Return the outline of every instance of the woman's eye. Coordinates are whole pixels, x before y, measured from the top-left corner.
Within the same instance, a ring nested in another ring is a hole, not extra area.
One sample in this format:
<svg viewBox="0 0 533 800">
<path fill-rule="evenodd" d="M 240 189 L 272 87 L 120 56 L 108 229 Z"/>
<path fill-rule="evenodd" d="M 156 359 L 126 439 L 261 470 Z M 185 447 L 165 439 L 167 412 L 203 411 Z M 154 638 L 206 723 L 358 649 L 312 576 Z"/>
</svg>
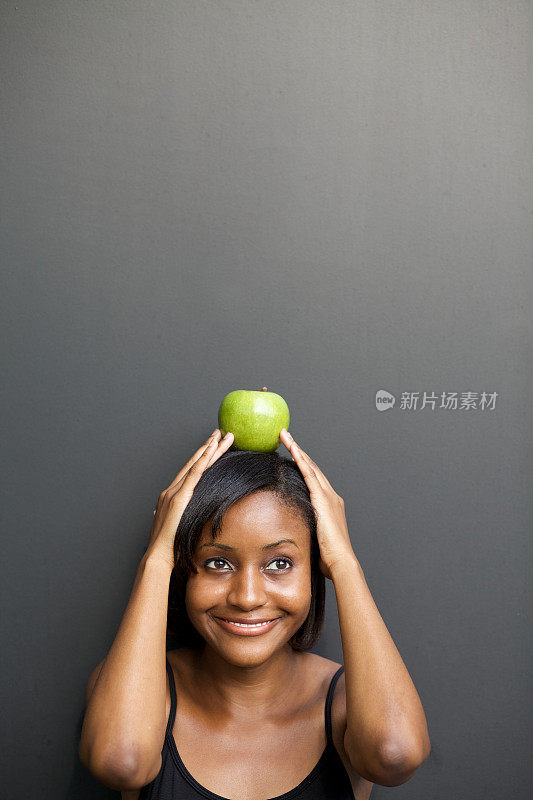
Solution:
<svg viewBox="0 0 533 800">
<path fill-rule="evenodd" d="M 221 558 L 213 558 L 205 562 L 204 566 L 208 566 L 211 562 L 216 562 L 219 564 L 227 564 L 226 560 Z M 213 568 L 217 571 L 226 571 L 216 567 Z"/>
<path fill-rule="evenodd" d="M 276 569 L 272 571 L 288 571 L 288 570 L 292 565 L 292 564 L 289 559 L 283 558 L 279 558 L 270 563 L 275 564 L 284 564 L 288 566 L 284 567 L 280 568 L 282 569 Z"/>
</svg>

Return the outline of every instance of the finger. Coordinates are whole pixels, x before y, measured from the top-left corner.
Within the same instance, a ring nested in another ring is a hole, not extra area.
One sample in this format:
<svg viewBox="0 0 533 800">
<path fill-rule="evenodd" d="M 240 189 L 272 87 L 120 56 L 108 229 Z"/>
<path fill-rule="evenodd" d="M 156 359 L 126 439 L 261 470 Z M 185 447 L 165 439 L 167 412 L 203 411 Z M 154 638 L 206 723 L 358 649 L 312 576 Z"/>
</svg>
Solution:
<svg viewBox="0 0 533 800">
<path fill-rule="evenodd" d="M 220 430 L 217 428 L 198 450 L 191 457 L 175 477 L 167 489 L 173 489 L 186 475 L 194 464 L 205 452 L 211 441 L 218 440 L 221 434 Z"/>
<path fill-rule="evenodd" d="M 293 456 L 293 451 L 291 448 L 293 443 L 298 449 L 302 456 L 312 468 L 318 480 L 323 487 L 333 491 L 333 488 L 327 478 L 323 473 L 318 466 L 294 439 L 294 437 L 283 427 L 280 433 L 283 442 L 291 453 Z"/>
<path fill-rule="evenodd" d="M 317 465 L 303 449 L 292 439 L 290 452 L 294 455 L 295 460 L 303 475 L 302 462 L 306 464 L 308 468 L 311 472 L 319 486 L 324 490 L 332 488 L 329 482 Z"/>
<path fill-rule="evenodd" d="M 295 441 L 291 442 L 290 451 L 293 456 L 296 463 L 310 489 L 323 488 L 317 476 L 308 460 L 304 456 L 303 451 L 298 446 Z"/>
<path fill-rule="evenodd" d="M 205 452 L 209 444 L 217 440 L 222 435 L 218 427 L 213 433 L 185 464 L 166 489 L 161 494 L 158 500 L 157 506 L 154 512 L 154 516 L 163 504 L 166 497 L 175 494 L 181 487 L 191 468 Z"/>
<path fill-rule="evenodd" d="M 318 466 L 310 457 L 305 451 L 301 451 L 305 459 L 306 458 L 313 469 L 319 481 L 323 487 L 329 489 L 334 490 L 327 478 Z"/>
<path fill-rule="evenodd" d="M 212 439 L 210 443 L 205 448 L 202 454 L 192 465 L 187 473 L 179 480 L 173 483 L 171 489 L 167 490 L 165 498 L 171 505 L 174 498 L 183 490 L 184 496 L 192 497 L 194 489 L 202 474 L 207 467 L 208 462 L 217 444 L 216 440 Z M 185 505 L 189 502 L 187 498 Z"/>
<path fill-rule="evenodd" d="M 213 441 L 212 446 L 208 447 L 201 458 L 191 466 L 191 468 L 178 483 L 173 486 L 173 494 L 177 493 L 183 486 L 191 473 L 193 473 L 197 463 L 200 470 L 198 477 L 193 484 L 193 490 L 202 473 L 210 467 L 223 453 L 227 451 L 233 442 L 235 436 L 231 433 L 227 433 L 216 448 Z M 204 460 L 204 456 L 207 463 Z"/>
<path fill-rule="evenodd" d="M 207 466 L 208 469 L 214 462 L 220 458 L 222 454 L 228 450 L 231 446 L 234 440 L 234 436 L 232 432 L 228 432 L 222 440 L 218 444 L 218 448 L 214 452 L 211 457 Z"/>
<path fill-rule="evenodd" d="M 231 444 L 232 438 L 232 434 L 224 440 L 224 444 L 219 445 L 218 440 L 214 438 L 201 455 L 191 467 L 179 488 L 183 487 L 189 490 L 193 489 L 203 473 L 207 469 L 214 454 L 220 450 L 220 455 Z"/>
</svg>

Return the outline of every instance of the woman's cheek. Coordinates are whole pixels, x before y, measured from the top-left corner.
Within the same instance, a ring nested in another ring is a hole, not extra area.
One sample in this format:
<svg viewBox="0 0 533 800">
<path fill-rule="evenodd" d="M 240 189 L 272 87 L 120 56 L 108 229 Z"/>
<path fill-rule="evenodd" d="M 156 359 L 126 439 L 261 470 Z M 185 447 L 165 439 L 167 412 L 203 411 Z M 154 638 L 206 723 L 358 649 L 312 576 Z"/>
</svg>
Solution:
<svg viewBox="0 0 533 800">
<path fill-rule="evenodd" d="M 186 586 L 185 599 L 187 609 L 190 615 L 196 610 L 200 613 L 217 606 L 224 605 L 227 588 L 221 580 L 209 578 L 199 573 L 196 575 L 192 574 L 189 578 Z"/>
<path fill-rule="evenodd" d="M 302 572 L 289 581 L 279 580 L 275 595 L 278 599 L 279 606 L 284 608 L 287 612 L 294 613 L 299 615 L 305 612 L 305 616 L 309 609 L 311 598 L 311 585 L 309 576 Z"/>
</svg>

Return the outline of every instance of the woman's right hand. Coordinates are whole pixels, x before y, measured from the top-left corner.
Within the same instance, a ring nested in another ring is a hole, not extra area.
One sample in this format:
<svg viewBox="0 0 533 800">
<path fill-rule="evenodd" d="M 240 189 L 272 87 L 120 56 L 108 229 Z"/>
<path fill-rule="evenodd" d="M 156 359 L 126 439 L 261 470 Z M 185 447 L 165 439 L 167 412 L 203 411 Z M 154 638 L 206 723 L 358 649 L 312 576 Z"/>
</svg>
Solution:
<svg viewBox="0 0 533 800">
<path fill-rule="evenodd" d="M 143 558 L 155 556 L 164 560 L 173 570 L 174 566 L 174 542 L 178 526 L 183 513 L 193 495 L 194 489 L 204 471 L 214 463 L 231 445 L 234 438 L 232 433 L 227 433 L 224 438 L 220 441 L 221 431 L 217 428 L 205 443 L 194 454 L 176 476 L 169 486 L 160 494 L 157 507 L 154 511 L 154 517 L 148 547 Z"/>
</svg>

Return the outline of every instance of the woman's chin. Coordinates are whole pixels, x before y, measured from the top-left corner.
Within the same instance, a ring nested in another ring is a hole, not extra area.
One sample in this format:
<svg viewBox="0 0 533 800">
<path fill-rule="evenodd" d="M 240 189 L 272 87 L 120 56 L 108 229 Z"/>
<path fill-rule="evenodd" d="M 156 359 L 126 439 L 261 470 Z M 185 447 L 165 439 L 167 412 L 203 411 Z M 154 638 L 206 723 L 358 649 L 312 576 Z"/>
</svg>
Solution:
<svg viewBox="0 0 533 800">
<path fill-rule="evenodd" d="M 202 630 L 201 634 L 208 648 L 215 652 L 226 661 L 236 666 L 255 666 L 263 663 L 279 651 L 287 647 L 290 639 L 298 629 L 301 623 L 289 630 L 286 626 L 287 621 L 283 620 L 282 624 L 283 628 L 275 626 L 269 631 L 262 635 L 239 635 L 225 629 L 214 621 L 208 626 L 209 630 Z"/>
<path fill-rule="evenodd" d="M 287 643 L 283 642 L 274 646 L 270 644 L 248 646 L 244 645 L 232 646 L 220 646 L 220 642 L 215 646 L 211 644 L 211 648 L 217 652 L 218 656 L 231 665 L 243 668 L 255 667 L 265 663 L 277 653 L 286 647 Z"/>
</svg>

